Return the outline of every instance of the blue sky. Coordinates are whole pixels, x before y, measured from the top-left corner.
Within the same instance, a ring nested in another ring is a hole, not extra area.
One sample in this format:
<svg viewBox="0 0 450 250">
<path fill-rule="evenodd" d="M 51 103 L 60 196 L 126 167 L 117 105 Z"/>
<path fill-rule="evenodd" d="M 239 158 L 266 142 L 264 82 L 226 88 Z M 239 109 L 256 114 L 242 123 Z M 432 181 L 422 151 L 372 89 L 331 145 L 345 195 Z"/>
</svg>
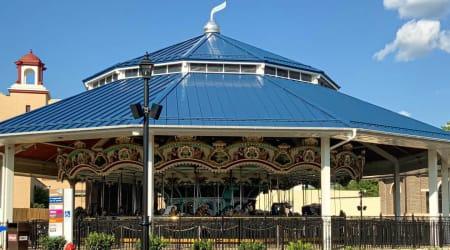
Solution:
<svg viewBox="0 0 450 250">
<path fill-rule="evenodd" d="M 439 127 L 450 119 L 450 110 L 447 103 L 450 98 L 450 49 L 450 33 L 445 33 L 450 27 L 447 12 L 442 10 L 450 5 L 449 0 L 429 0 L 417 10 L 407 4 L 408 0 L 374 0 L 366 1 L 356 0 L 324 1 L 288 0 L 229 0 L 227 9 L 216 16 L 223 34 L 324 70 L 343 87 L 341 91 L 351 95 L 397 112 L 405 111 L 415 118 Z M 209 16 L 209 10 L 221 0 L 165 1 L 148 0 L 110 1 L 91 0 L 63 1 L 55 0 L 39 1 L 25 0 L 21 1 L 2 1 L 0 8 L 0 91 L 5 93 L 7 89 L 16 79 L 15 61 L 31 49 L 46 63 L 45 83 L 54 98 L 65 98 L 84 91 L 81 80 L 113 64 L 199 35 Z M 391 43 L 378 59 L 373 55 Z M 409 30 L 413 30 L 418 39 L 411 42 Z M 419 40 L 428 35 L 432 38 L 425 41 Z M 415 31 L 421 27 L 424 34 Z M 404 30 L 396 37 L 397 30 Z M 428 32 L 434 28 L 435 33 Z"/>
</svg>

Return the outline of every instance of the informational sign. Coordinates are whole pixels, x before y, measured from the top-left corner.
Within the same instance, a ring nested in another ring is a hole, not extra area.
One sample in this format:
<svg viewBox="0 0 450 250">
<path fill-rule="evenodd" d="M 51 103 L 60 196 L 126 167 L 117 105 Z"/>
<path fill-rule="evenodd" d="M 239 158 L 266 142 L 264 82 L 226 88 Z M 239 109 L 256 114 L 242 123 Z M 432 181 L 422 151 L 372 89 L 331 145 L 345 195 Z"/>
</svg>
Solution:
<svg viewBox="0 0 450 250">
<path fill-rule="evenodd" d="M 72 189 L 64 189 L 64 202 L 63 200 L 64 208 L 64 213 L 60 216 L 63 216 L 64 227 L 63 228 L 64 237 L 67 242 L 73 242 L 73 211 L 74 203 L 73 205 L 74 195 L 74 190 Z"/>
<path fill-rule="evenodd" d="M 50 190 L 49 199 L 49 229 L 48 229 L 50 237 L 56 237 L 63 236 L 67 242 L 72 242 L 73 238 L 73 201 L 74 193 L 72 189 L 56 189 Z"/>
<path fill-rule="evenodd" d="M 53 197 L 49 197 L 49 203 L 54 204 L 59 203 L 57 204 L 62 203 L 63 203 L 63 197 L 61 196 L 57 196 Z"/>
<path fill-rule="evenodd" d="M 17 241 L 17 234 L 8 234 L 8 241 L 15 241 L 13 242 Z"/>
<path fill-rule="evenodd" d="M 50 237 L 54 237 L 63 236 L 64 211 L 64 193 L 63 189 L 52 189 L 54 190 L 50 190 L 49 199 L 49 235 Z"/>
</svg>

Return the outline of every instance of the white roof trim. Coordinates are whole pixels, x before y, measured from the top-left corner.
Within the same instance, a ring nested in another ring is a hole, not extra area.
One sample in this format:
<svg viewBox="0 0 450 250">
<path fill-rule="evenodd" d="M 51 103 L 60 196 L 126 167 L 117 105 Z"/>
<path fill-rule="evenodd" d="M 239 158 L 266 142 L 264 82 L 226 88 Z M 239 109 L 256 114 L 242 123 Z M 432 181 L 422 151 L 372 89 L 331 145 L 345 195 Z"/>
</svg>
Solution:
<svg viewBox="0 0 450 250">
<path fill-rule="evenodd" d="M 216 64 L 247 65 L 252 65 L 261 66 L 265 67 L 266 66 L 288 70 L 307 74 L 311 74 L 313 76 L 317 76 L 321 77 L 332 87 L 336 90 L 340 89 L 333 81 L 323 74 L 319 72 L 313 71 L 309 71 L 304 69 L 300 69 L 292 67 L 288 67 L 275 64 L 261 62 L 259 61 L 228 61 L 206 60 L 177 60 L 179 61 L 174 61 L 162 63 L 156 63 L 154 67 L 169 65 L 180 64 L 184 65 L 193 63 L 204 64 Z M 138 67 L 136 64 L 135 66 L 119 67 L 113 69 L 100 75 L 93 78 L 83 83 L 87 90 L 91 84 L 105 77 L 114 73 L 120 74 L 120 71 L 124 71 L 130 69 L 137 69 Z M 288 78 L 283 78 L 297 81 L 299 81 L 294 79 Z M 216 73 L 225 73 L 223 72 L 213 72 Z M 213 73 L 211 72 L 205 72 L 208 73 Z M 278 78 L 279 76 L 274 75 Z"/>
<path fill-rule="evenodd" d="M 181 125 L 150 125 L 151 134 L 158 135 L 195 134 L 234 136 L 239 136 L 243 134 L 267 134 L 268 137 L 296 137 L 305 136 L 304 133 L 313 134 L 310 136 L 327 136 L 345 139 L 348 133 L 352 133 L 354 129 L 358 130 L 358 136 L 354 141 L 367 141 L 364 136 L 371 136 L 376 139 L 386 135 L 391 145 L 400 145 L 420 148 L 424 148 L 450 150 L 450 140 L 438 139 L 420 136 L 409 135 L 357 128 L 342 128 L 325 127 L 321 128 L 313 127 L 267 127 L 259 126 L 255 127 L 245 126 L 203 126 Z M 142 125 L 122 125 L 120 126 L 106 126 L 100 127 L 57 130 L 3 134 L 0 134 L 0 144 L 29 142 L 42 141 L 50 141 L 67 140 L 72 137 L 95 138 L 99 138 L 107 136 L 113 137 L 121 135 L 141 135 Z"/>
</svg>

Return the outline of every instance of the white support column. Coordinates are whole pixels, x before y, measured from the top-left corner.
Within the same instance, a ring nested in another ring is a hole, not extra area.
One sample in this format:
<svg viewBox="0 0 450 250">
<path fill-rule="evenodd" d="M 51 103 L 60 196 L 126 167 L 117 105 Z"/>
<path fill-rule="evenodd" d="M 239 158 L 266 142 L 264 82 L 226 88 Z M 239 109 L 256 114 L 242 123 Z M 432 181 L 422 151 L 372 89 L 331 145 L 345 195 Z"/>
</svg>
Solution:
<svg viewBox="0 0 450 250">
<path fill-rule="evenodd" d="M 398 161 L 394 163 L 394 185 L 395 189 L 394 196 L 395 197 L 394 201 L 395 201 L 394 207 L 394 211 L 395 215 L 397 218 L 401 216 L 401 194 L 400 189 L 401 191 L 400 174 L 399 165 Z"/>
<path fill-rule="evenodd" d="M 2 202 L 1 206 L 2 210 L 2 222 L 11 221 L 13 220 L 13 194 L 14 172 L 14 161 L 15 149 L 14 145 L 5 145 L 5 164 L 2 168 Z"/>
<path fill-rule="evenodd" d="M 3 225 L 3 197 L 2 193 L 3 189 L 3 166 L 5 166 L 5 154 L 0 152 L 0 225 Z M 5 247 L 6 234 L 3 232 L 4 233 L 0 233 L 0 249 L 4 249 Z"/>
<path fill-rule="evenodd" d="M 430 224 L 431 222 L 430 229 L 430 235 L 431 245 L 436 246 L 438 245 L 438 227 L 437 225 L 439 213 L 438 206 L 438 188 L 437 175 L 438 171 L 437 166 L 437 151 L 433 149 L 428 149 L 428 173 L 429 195 L 429 208 Z"/>
<path fill-rule="evenodd" d="M 63 203 L 64 212 L 63 235 L 64 237 L 67 242 L 73 242 L 73 238 L 74 234 L 73 230 L 74 224 L 74 207 L 75 189 L 75 185 L 70 184 L 70 188 L 68 188 L 63 190 L 63 198 L 64 196 Z"/>
<path fill-rule="evenodd" d="M 5 145 L 5 151 L 3 163 L 1 169 L 1 190 L 0 197 L 1 195 L 0 206 L 0 215 L 1 213 L 0 223 L 4 224 L 8 222 L 12 222 L 13 218 L 13 197 L 14 175 L 14 167 L 15 145 Z M 1 243 L 3 247 L 6 242 L 6 233 L 2 233 L 1 237 Z"/>
<path fill-rule="evenodd" d="M 441 178 L 442 198 L 442 214 L 445 218 L 449 216 L 449 189 L 448 168 L 449 164 L 446 160 L 442 159 L 441 172 Z"/>
<path fill-rule="evenodd" d="M 438 217 L 439 215 L 438 204 L 438 191 L 437 172 L 438 174 L 437 167 L 437 151 L 435 150 L 430 150 L 432 149 L 428 150 L 428 173 L 429 195 L 429 215 L 434 217 Z"/>
<path fill-rule="evenodd" d="M 154 215 L 154 168 L 153 164 L 154 156 L 153 152 L 154 146 L 154 135 L 150 134 L 149 139 L 149 149 L 148 156 L 149 154 L 148 161 L 148 190 L 148 211 L 149 221 L 151 224 L 151 228 L 152 226 L 152 222 Z"/>
<path fill-rule="evenodd" d="M 330 137 L 322 137 L 321 140 L 321 211 L 323 223 L 323 250 L 331 250 L 331 182 L 331 175 L 330 152 Z"/>
</svg>

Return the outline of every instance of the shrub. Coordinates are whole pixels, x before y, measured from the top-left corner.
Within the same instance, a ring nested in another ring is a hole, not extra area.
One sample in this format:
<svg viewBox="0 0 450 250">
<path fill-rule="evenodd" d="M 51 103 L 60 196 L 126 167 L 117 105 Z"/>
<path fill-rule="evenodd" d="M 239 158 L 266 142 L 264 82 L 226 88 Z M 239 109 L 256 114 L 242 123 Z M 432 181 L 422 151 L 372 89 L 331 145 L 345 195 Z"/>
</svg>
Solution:
<svg viewBox="0 0 450 250">
<path fill-rule="evenodd" d="M 241 250 L 266 250 L 266 246 L 260 242 L 249 242 L 245 243 L 242 243 L 240 244 L 238 249 Z"/>
<path fill-rule="evenodd" d="M 288 249 L 289 250 L 313 250 L 313 245 L 311 243 L 303 242 L 300 240 L 296 242 L 289 242 Z"/>
<path fill-rule="evenodd" d="M 192 246 L 192 250 L 212 250 L 213 248 L 213 242 L 209 240 L 206 241 L 202 240 L 195 240 Z"/>
<path fill-rule="evenodd" d="M 168 245 L 167 241 L 159 237 L 155 236 L 151 236 L 150 239 L 150 244 L 149 249 L 152 250 L 161 250 Z M 141 249 L 141 242 L 139 239 L 136 243 L 136 249 Z"/>
<path fill-rule="evenodd" d="M 165 247 L 166 247 L 168 243 L 163 239 L 159 237 L 155 236 L 152 236 L 150 239 L 150 250 L 161 250 Z"/>
<path fill-rule="evenodd" d="M 88 249 L 97 250 L 107 250 L 111 249 L 115 241 L 115 239 L 114 235 L 94 232 L 89 234 L 87 238 L 85 240 L 86 245 Z"/>
<path fill-rule="evenodd" d="M 40 238 L 39 238 L 38 242 L 40 246 L 41 246 L 43 250 L 59 250 L 63 249 L 65 244 L 66 244 L 66 240 L 62 237 L 54 237 L 44 236 Z"/>
<path fill-rule="evenodd" d="M 35 208 L 48 208 L 49 194 L 49 193 L 48 189 L 46 189 L 39 187 L 36 186 L 34 190 L 33 197 L 33 202 L 35 202 L 31 205 Z"/>
</svg>

